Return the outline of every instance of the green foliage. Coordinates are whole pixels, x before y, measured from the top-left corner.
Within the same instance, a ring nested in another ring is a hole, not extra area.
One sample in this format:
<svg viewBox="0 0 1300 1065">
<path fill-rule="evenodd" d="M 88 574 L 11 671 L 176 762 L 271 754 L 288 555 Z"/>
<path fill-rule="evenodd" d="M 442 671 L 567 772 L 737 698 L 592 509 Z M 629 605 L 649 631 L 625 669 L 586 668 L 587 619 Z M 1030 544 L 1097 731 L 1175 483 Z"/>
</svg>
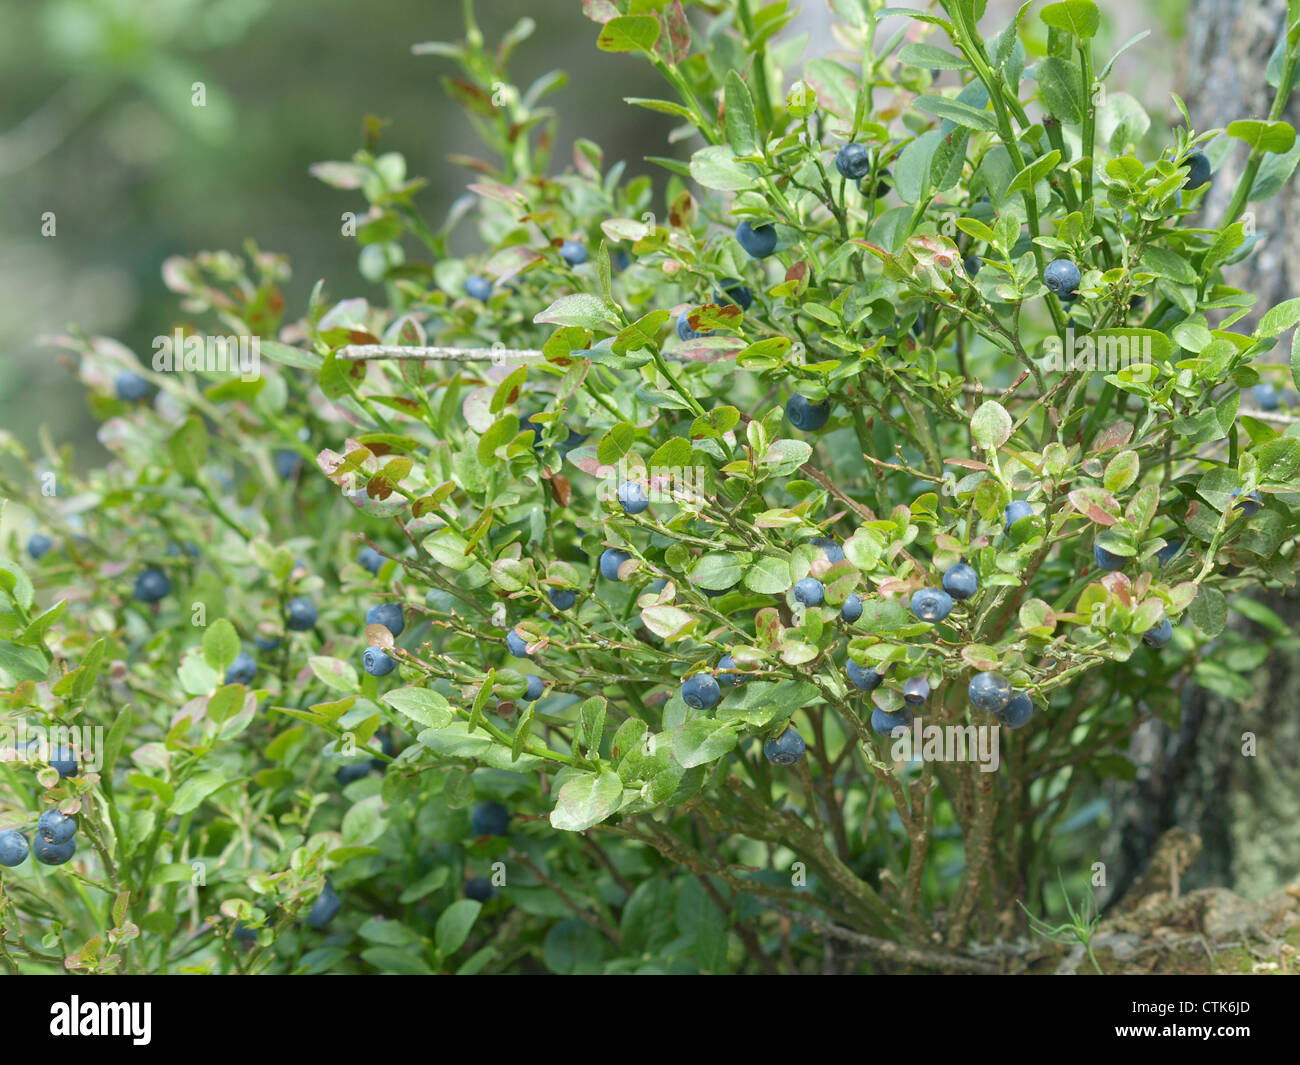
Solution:
<svg viewBox="0 0 1300 1065">
<path fill-rule="evenodd" d="M 515 35 L 490 49 L 470 17 L 464 41 L 418 48 L 460 68 L 444 81 L 489 145 L 463 200 L 438 229 L 425 222 L 405 159 L 371 147 L 314 173 L 360 203 L 355 236 L 387 300 L 332 299 L 320 283 L 300 318 L 284 319 L 285 261 L 255 248 L 168 261 L 163 276 L 208 337 L 256 338 L 263 362 L 251 376 L 199 362 L 170 373 L 109 340 L 68 337 L 114 462 L 83 477 L 51 442 L 38 459 L 3 437 L 3 488 L 58 545 L 36 563 L 0 562 L 0 670 L 11 682 L 0 725 L 100 727 L 94 762 L 67 779 L 29 759 L 0 763 L 0 828 L 26 825 L 45 804 L 76 812 L 89 842 L 70 867 L 0 873 L 0 957 L 16 968 L 109 971 L 659 972 L 818 969 L 825 929 L 963 952 L 1042 900 L 1046 868 L 1093 859 L 1078 839 L 1105 778 L 1132 776 L 1125 743 L 1150 715 L 1177 718 L 1177 677 L 1240 699 L 1253 660 L 1222 633 L 1230 603 L 1265 627 L 1276 621 L 1241 593 L 1293 580 L 1300 439 L 1240 397 L 1275 369 L 1264 358 L 1300 310 L 1256 308 L 1220 271 L 1254 249 L 1240 216 L 1267 161 L 1289 154 L 1295 134 L 1275 116 L 1229 128 L 1252 151 L 1244 182 L 1217 230 L 1195 217 L 1206 189 L 1183 189 L 1189 152 L 1223 153 L 1219 132 L 1177 128 L 1161 143 L 1136 100 L 1093 86 L 1096 5 L 1076 0 L 1045 7 L 1046 54 L 1034 54 L 1019 23 L 986 37 L 975 26 L 984 5 L 950 0 L 925 41 L 878 40 L 876 0 L 833 4 L 864 68 L 816 58 L 792 84 L 786 6 L 589 3 L 599 47 L 658 68 L 678 99 L 635 103 L 676 116 L 706 143 L 670 171 L 663 197 L 580 140 L 570 170 L 548 173 L 551 115 L 535 105 L 549 83 L 499 98 Z M 965 727 L 998 758 L 905 756 L 869 722 L 904 709 L 904 684 L 924 678 L 933 692 L 916 718 Z M 1035 716 L 1015 732 L 967 705 L 970 675 L 994 669 L 1034 700 Z M 978 571 L 980 590 L 935 624 L 914 617 L 908 600 L 963 558 Z M 678 687 L 728 654 L 744 675 L 708 710 L 687 705 Z M 795 392 L 833 409 L 819 433 L 798 433 L 782 409 Z M 776 253 L 752 260 L 730 235 L 741 220 L 776 226 Z M 510 835 L 471 837 L 470 808 L 489 800 L 510 808 Z M 868 147 L 872 167 L 859 186 L 834 171 L 834 153 L 850 140 Z M 762 746 L 793 726 L 809 747 L 796 767 L 770 764 Z M 155 607 L 128 598 L 145 565 L 164 569 L 173 592 Z M 111 381 L 130 367 L 159 389 L 153 404 L 123 404 Z M 1079 264 L 1078 296 L 1050 294 L 1042 272 L 1054 258 Z M 344 906 L 324 931 L 304 922 L 328 877 Z M 451 256 L 447 237 L 472 215 L 483 247 L 471 260 Z M 374 601 L 403 603 L 401 637 L 363 619 Z M 252 685 L 225 684 L 224 670 L 260 639 Z M 286 604 L 305 597 L 319 609 L 306 632 L 285 627 Z M 355 667 L 370 644 L 400 663 L 383 679 Z M 644 480 L 651 506 L 631 514 L 616 497 L 625 481 Z M 845 683 L 848 660 L 885 674 L 871 693 Z M 823 606 L 803 607 L 793 586 L 811 576 L 826 589 Z M 1166 619 L 1178 623 L 1172 644 L 1155 651 L 1141 637 Z M 1295 78 L 1295 41 L 1278 72 L 1278 114 Z M 752 289 L 752 305 L 714 298 L 728 277 Z M 592 254 L 575 268 L 558 251 L 574 239 Z M 470 276 L 493 282 L 486 300 L 463 295 Z M 605 577 L 596 562 L 611 547 L 627 557 Z M 384 558 L 375 574 L 357 560 L 366 543 Z M 307 463 L 287 477 L 276 465 L 283 450 Z M 848 596 L 862 599 L 860 619 L 840 620 Z M 1094 544 L 1124 563 L 1099 572 Z M 1013 499 L 1033 512 L 1003 529 Z"/>
</svg>

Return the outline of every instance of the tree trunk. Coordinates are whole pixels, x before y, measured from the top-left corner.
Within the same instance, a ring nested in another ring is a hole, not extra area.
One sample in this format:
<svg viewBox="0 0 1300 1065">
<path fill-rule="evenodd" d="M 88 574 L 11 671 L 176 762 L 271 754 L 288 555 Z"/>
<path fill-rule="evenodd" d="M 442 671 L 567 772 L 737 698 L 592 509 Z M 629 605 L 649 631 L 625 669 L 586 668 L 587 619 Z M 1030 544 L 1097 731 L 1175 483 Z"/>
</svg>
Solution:
<svg viewBox="0 0 1300 1065">
<path fill-rule="evenodd" d="M 1258 696 L 1238 706 L 1188 681 L 1183 688 L 1181 724 L 1175 731 L 1156 720 L 1142 727 L 1130 752 L 1140 765 L 1137 781 L 1114 789 L 1115 825 L 1106 855 L 1112 870 L 1112 902 L 1135 882 L 1161 833 L 1175 824 L 1201 837 L 1204 849 L 1185 882 L 1189 888 L 1211 885 L 1226 886 L 1250 898 L 1259 898 L 1300 875 L 1300 676 L 1294 640 L 1283 642 L 1234 612 L 1228 627 L 1252 640 L 1276 640 L 1271 657 L 1252 679 Z M 1179 78 L 1180 91 L 1197 131 L 1226 127 L 1233 119 L 1266 118 L 1275 94 L 1263 78 L 1270 55 L 1284 31 L 1286 0 L 1191 0 L 1186 21 L 1187 36 Z M 1248 262 L 1228 269 L 1230 282 L 1258 297 L 1257 312 L 1236 327 L 1248 331 L 1261 311 L 1300 293 L 1300 239 L 1296 238 L 1300 191 L 1294 178 L 1275 198 L 1249 205 L 1257 232 L 1269 234 Z M 1203 224 L 1217 226 L 1241 176 L 1247 152 L 1239 143 L 1215 174 L 1202 210 Z M 1258 596 L 1293 626 L 1300 627 L 1300 597 L 1292 590 Z M 1300 105 L 1293 94 L 1285 118 L 1300 126 Z M 1243 755 L 1243 735 L 1253 733 L 1258 747 L 1255 756 Z M 1289 345 L 1283 340 L 1269 357 L 1284 363 Z"/>
</svg>

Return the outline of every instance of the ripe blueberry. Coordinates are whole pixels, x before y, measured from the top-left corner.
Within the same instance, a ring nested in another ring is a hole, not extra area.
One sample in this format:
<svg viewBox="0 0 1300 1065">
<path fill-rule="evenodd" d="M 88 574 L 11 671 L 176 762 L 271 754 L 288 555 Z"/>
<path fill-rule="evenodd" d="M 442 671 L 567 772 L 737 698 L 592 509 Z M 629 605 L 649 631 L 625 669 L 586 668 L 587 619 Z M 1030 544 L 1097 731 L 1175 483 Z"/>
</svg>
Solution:
<svg viewBox="0 0 1300 1065">
<path fill-rule="evenodd" d="M 698 331 L 690 327 L 688 319 L 690 314 L 687 310 L 677 316 L 676 323 L 676 331 L 679 338 L 684 341 L 697 339 L 714 335 L 714 330 Z"/>
<path fill-rule="evenodd" d="M 1271 384 L 1264 382 L 1255 385 L 1252 391 L 1257 405 L 1262 411 L 1277 411 L 1279 404 L 1279 393 Z"/>
<path fill-rule="evenodd" d="M 273 636 L 264 636 L 259 634 L 254 637 L 254 641 L 257 647 L 264 651 L 273 651 L 280 645 L 280 638 Z"/>
<path fill-rule="evenodd" d="M 342 900 L 334 890 L 330 881 L 326 880 L 324 888 L 313 904 L 307 916 L 307 923 L 313 930 L 323 930 L 337 915 L 342 907 Z"/>
<path fill-rule="evenodd" d="M 1049 262 L 1044 271 L 1043 278 L 1044 282 L 1051 292 L 1064 299 L 1070 298 L 1076 292 L 1081 281 L 1081 273 L 1079 267 L 1072 261 L 1065 259 L 1057 259 Z"/>
<path fill-rule="evenodd" d="M 806 749 L 806 742 L 794 727 L 788 727 L 777 737 L 764 742 L 763 752 L 768 761 L 778 766 L 793 766 L 803 759 Z"/>
<path fill-rule="evenodd" d="M 963 267 L 969 277 L 973 278 L 977 276 L 982 266 L 982 260 L 979 255 L 971 254 L 964 257 L 963 262 Z"/>
<path fill-rule="evenodd" d="M 290 450 L 280 449 L 273 452 L 273 463 L 277 473 L 282 479 L 290 479 L 296 474 L 301 464 L 301 459 L 297 452 Z"/>
<path fill-rule="evenodd" d="M 745 683 L 753 674 L 734 672 L 718 672 L 715 677 L 720 683 L 734 686 Z M 733 670 L 737 668 L 733 657 L 729 652 L 720 658 L 717 667 L 719 671 Z"/>
<path fill-rule="evenodd" d="M 620 567 L 632 557 L 627 553 L 616 548 L 608 548 L 602 552 L 599 562 L 600 574 L 607 579 L 616 581 L 620 579 L 618 573 Z"/>
<path fill-rule="evenodd" d="M 948 592 L 937 589 L 920 589 L 913 593 L 910 604 L 912 611 L 919 619 L 929 622 L 938 622 L 947 617 L 953 606 L 953 599 Z"/>
<path fill-rule="evenodd" d="M 1172 640 L 1173 630 L 1171 622 L 1167 619 L 1162 619 L 1160 623 L 1144 633 L 1142 641 L 1146 646 L 1158 649 L 1164 647 Z"/>
<path fill-rule="evenodd" d="M 1020 500 L 1014 500 L 1006 506 L 1004 514 L 1004 531 L 1009 533 L 1014 525 L 1023 518 L 1032 516 L 1033 512 L 1032 508 L 1028 502 Z"/>
<path fill-rule="evenodd" d="M 1011 729 L 1017 729 L 1024 725 L 1029 719 L 1033 712 L 1034 708 L 1032 701 L 1026 693 L 1020 692 L 1014 694 L 1007 704 L 996 716 L 1001 723 Z"/>
<path fill-rule="evenodd" d="M 341 786 L 345 786 L 357 780 L 367 777 L 374 766 L 374 761 L 366 761 L 340 767 L 335 774 L 337 783 Z"/>
<path fill-rule="evenodd" d="M 800 431 L 813 432 L 820 430 L 827 422 L 830 412 L 829 401 L 813 402 L 801 394 L 795 393 L 789 399 L 786 406 L 786 415 L 792 426 Z"/>
<path fill-rule="evenodd" d="M 363 655 L 363 667 L 366 673 L 372 676 L 379 677 L 385 676 L 392 672 L 397 664 L 396 660 L 387 654 L 380 646 L 368 646 Z"/>
<path fill-rule="evenodd" d="M 465 883 L 464 893 L 467 898 L 484 903 L 496 894 L 489 878 L 483 877 L 476 877 L 468 879 Z"/>
<path fill-rule="evenodd" d="M 227 669 L 224 679 L 224 684 L 242 684 L 247 685 L 251 683 L 257 672 L 257 663 L 246 651 L 240 651 L 231 666 Z"/>
<path fill-rule="evenodd" d="M 891 734 L 894 729 L 900 727 L 907 728 L 912 724 L 913 716 L 911 710 L 907 707 L 900 708 L 897 712 L 890 713 L 876 706 L 872 712 L 870 722 L 871 728 L 878 734 L 887 736 Z"/>
<path fill-rule="evenodd" d="M 827 560 L 832 564 L 844 560 L 846 556 L 842 547 L 833 537 L 817 537 L 808 541 L 813 545 L 821 548 Z"/>
<path fill-rule="evenodd" d="M 978 710 L 988 713 L 997 713 L 1005 708 L 1012 696 L 1011 684 L 1002 674 L 991 671 L 976 673 L 968 684 L 968 697 L 971 704 Z"/>
<path fill-rule="evenodd" d="M 824 600 L 825 589 L 821 581 L 812 577 L 805 577 L 796 583 L 794 590 L 795 599 L 807 607 L 816 607 L 821 605 Z"/>
<path fill-rule="evenodd" d="M 465 293 L 473 299 L 485 302 L 490 298 L 493 288 L 492 281 L 480 275 L 474 275 L 467 279 L 464 285 Z"/>
<path fill-rule="evenodd" d="M 58 845 L 66 844 L 75 834 L 77 830 L 77 822 L 75 818 L 66 815 L 56 808 L 51 808 L 42 813 L 37 824 L 37 833 L 45 842 Z"/>
<path fill-rule="evenodd" d="M 535 702 L 543 694 L 545 685 L 541 678 L 534 674 L 529 674 L 525 676 L 527 685 L 524 699 L 528 702 Z"/>
<path fill-rule="evenodd" d="M 846 674 L 853 685 L 863 691 L 873 691 L 883 683 L 884 677 L 873 668 L 860 666 L 850 658 L 846 664 Z"/>
<path fill-rule="evenodd" d="M 475 806 L 471 814 L 471 828 L 475 836 L 506 836 L 509 832 L 510 814 L 506 807 L 498 802 L 484 802 Z"/>
<path fill-rule="evenodd" d="M 928 682 L 925 677 L 918 676 L 910 678 L 904 683 L 903 696 L 905 702 L 911 705 L 921 705 L 928 699 L 931 690 Z"/>
<path fill-rule="evenodd" d="M 371 547 L 367 546 L 360 553 L 358 557 L 358 561 L 361 566 L 376 576 L 386 560 L 378 551 Z"/>
<path fill-rule="evenodd" d="M 714 301 L 720 306 L 731 304 L 738 306 L 742 311 L 747 309 L 753 304 L 753 292 L 749 287 L 744 285 L 740 279 L 728 277 L 720 281 L 714 293 Z"/>
<path fill-rule="evenodd" d="M 1123 568 L 1126 561 L 1125 557 L 1113 553 L 1094 543 L 1093 554 L 1096 565 L 1101 569 L 1109 571 L 1117 571 Z"/>
<path fill-rule="evenodd" d="M 304 597 L 295 597 L 286 604 L 286 624 L 289 629 L 295 631 L 308 631 L 316 625 L 318 617 L 318 612 L 314 602 Z"/>
<path fill-rule="evenodd" d="M 870 151 L 864 145 L 856 143 L 850 143 L 843 146 L 837 153 L 835 159 L 835 166 L 840 175 L 847 179 L 857 181 L 869 174 L 871 167 Z"/>
<path fill-rule="evenodd" d="M 506 643 L 507 649 L 512 656 L 522 658 L 530 657 L 527 648 L 527 642 L 512 629 L 506 634 Z"/>
<path fill-rule="evenodd" d="M 170 594 L 171 588 L 170 580 L 162 571 L 155 568 L 150 568 L 139 574 L 135 581 L 133 593 L 135 598 L 143 602 L 150 603 L 159 601 Z"/>
<path fill-rule="evenodd" d="M 0 866 L 15 867 L 21 864 L 27 857 L 29 850 L 29 845 L 26 837 L 16 830 L 6 830 L 0 833 Z"/>
<path fill-rule="evenodd" d="M 1174 540 L 1169 542 L 1161 549 L 1157 552 L 1156 557 L 1160 565 L 1167 565 L 1180 551 L 1183 545 L 1183 540 Z"/>
<path fill-rule="evenodd" d="M 571 266 L 575 267 L 587 262 L 589 255 L 587 246 L 579 241 L 569 240 L 563 243 L 559 251 L 560 256 Z"/>
<path fill-rule="evenodd" d="M 576 591 L 569 589 L 551 589 L 548 594 L 551 603 L 558 610 L 564 611 L 573 607 L 576 601 Z"/>
<path fill-rule="evenodd" d="M 50 753 L 49 762 L 50 766 L 56 770 L 61 778 L 76 776 L 78 772 L 78 758 L 70 746 L 59 746 Z"/>
<path fill-rule="evenodd" d="M 693 709 L 707 709 L 717 704 L 721 696 L 720 688 L 716 679 L 709 673 L 697 673 L 685 679 L 681 686 L 680 693 L 684 702 Z"/>
<path fill-rule="evenodd" d="M 861 598 L 855 594 L 851 594 L 845 600 L 841 608 L 841 619 L 846 622 L 851 623 L 855 622 L 861 617 L 863 610 L 863 604 Z"/>
<path fill-rule="evenodd" d="M 974 595 L 978 589 L 978 577 L 975 570 L 968 563 L 960 562 L 949 568 L 943 575 L 942 582 L 943 589 L 953 598 L 959 600 L 965 600 Z"/>
<path fill-rule="evenodd" d="M 1234 501 L 1233 507 L 1246 517 L 1250 517 L 1256 514 L 1262 509 L 1263 497 L 1258 491 L 1252 491 L 1246 496 L 1239 499 L 1239 490 L 1233 490 L 1231 497 Z"/>
<path fill-rule="evenodd" d="M 1200 187 L 1210 180 L 1211 174 L 1211 165 L 1207 156 L 1202 152 L 1191 153 L 1183 162 L 1189 167 L 1189 172 L 1183 186 L 1187 189 L 1194 189 Z"/>
<path fill-rule="evenodd" d="M 892 187 L 889 181 L 890 173 L 889 169 L 881 169 L 878 174 L 878 182 L 875 189 L 875 198 L 885 197 Z M 864 177 L 858 184 L 859 191 L 864 195 L 870 195 L 870 177 Z"/>
<path fill-rule="evenodd" d="M 770 224 L 760 224 L 756 226 L 746 219 L 738 225 L 735 232 L 735 237 L 745 251 L 753 258 L 761 258 L 771 255 L 775 250 L 777 242 L 777 234 L 774 226 Z"/>
<path fill-rule="evenodd" d="M 641 514 L 649 505 L 649 500 L 645 488 L 641 483 L 634 481 L 628 481 L 621 484 L 617 491 L 617 497 L 625 513 L 632 515 Z"/>
<path fill-rule="evenodd" d="M 114 383 L 115 391 L 119 399 L 128 402 L 139 401 L 149 394 L 149 385 L 147 380 L 133 371 L 125 370 L 117 374 Z"/>
<path fill-rule="evenodd" d="M 55 866 L 63 864 L 72 858 L 76 850 L 76 841 L 74 837 L 61 844 L 54 844 L 47 841 L 38 834 L 33 842 L 33 852 L 37 860 L 46 865 Z"/>
<path fill-rule="evenodd" d="M 27 543 L 27 550 L 31 558 L 38 559 L 48 552 L 53 545 L 53 541 L 48 537 L 41 533 L 33 533 Z"/>
<path fill-rule="evenodd" d="M 388 628 L 394 637 L 400 635 L 404 629 L 404 619 L 401 605 L 397 603 L 387 603 L 374 605 L 367 612 L 365 620 L 367 625 L 378 624 Z"/>
</svg>

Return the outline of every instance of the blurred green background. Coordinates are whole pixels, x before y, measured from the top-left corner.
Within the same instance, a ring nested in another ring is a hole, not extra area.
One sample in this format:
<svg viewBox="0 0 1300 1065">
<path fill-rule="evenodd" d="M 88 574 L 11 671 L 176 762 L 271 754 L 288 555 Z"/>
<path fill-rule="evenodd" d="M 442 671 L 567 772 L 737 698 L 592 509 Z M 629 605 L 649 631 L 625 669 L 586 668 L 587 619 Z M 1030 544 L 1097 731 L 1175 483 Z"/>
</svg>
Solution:
<svg viewBox="0 0 1300 1065">
<path fill-rule="evenodd" d="M 177 298 L 162 285 L 159 268 L 169 255 L 220 249 L 240 250 L 246 237 L 290 257 L 295 274 L 286 291 L 290 320 L 300 314 L 311 286 L 322 277 L 335 297 L 371 294 L 356 268 L 356 245 L 339 233 L 341 212 L 365 207 L 359 196 L 329 188 L 307 173 L 313 161 L 348 158 L 360 144 L 367 114 L 387 121 L 378 148 L 406 153 L 409 172 L 431 179 L 419 201 L 427 219 L 440 221 L 472 176 L 446 160 L 451 153 L 481 154 L 469 124 L 444 94 L 438 79 L 454 69 L 449 59 L 411 54 L 415 42 L 462 38 L 461 4 L 450 0 L 0 0 L 0 425 L 33 446 L 40 424 L 49 424 L 58 443 L 73 442 L 83 463 L 100 459 L 82 389 L 40 338 L 76 325 L 88 333 L 112 335 L 147 357 L 151 340 L 185 317 Z M 511 76 L 521 89 L 554 67 L 569 72 L 569 83 L 544 101 L 560 113 L 555 166 L 567 164 L 575 138 L 588 137 L 605 147 L 607 163 L 626 158 L 631 174 L 655 171 L 641 157 L 666 153 L 670 121 L 622 103 L 622 96 L 658 94 L 659 77 L 648 64 L 595 50 L 598 27 L 583 16 L 579 0 L 479 0 L 476 15 L 490 44 L 524 15 L 536 21 L 535 35 L 515 52 Z M 205 83 L 206 107 L 190 103 L 195 81 Z M 473 251 L 471 228 L 465 226 L 457 251 Z M 45 212 L 53 212 L 55 236 L 41 235 Z"/>
</svg>

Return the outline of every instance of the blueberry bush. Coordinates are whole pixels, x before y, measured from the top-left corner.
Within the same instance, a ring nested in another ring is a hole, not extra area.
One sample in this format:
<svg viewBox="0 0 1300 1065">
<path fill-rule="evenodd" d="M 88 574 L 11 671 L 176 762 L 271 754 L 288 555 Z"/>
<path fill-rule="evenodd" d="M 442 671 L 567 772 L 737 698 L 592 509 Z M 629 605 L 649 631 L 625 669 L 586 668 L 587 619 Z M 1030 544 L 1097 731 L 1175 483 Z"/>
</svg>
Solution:
<svg viewBox="0 0 1300 1065">
<path fill-rule="evenodd" d="M 533 23 L 487 43 L 467 2 L 463 40 L 419 45 L 484 142 L 465 194 L 439 224 L 421 215 L 422 181 L 372 137 L 350 160 L 320 163 L 377 298 L 330 295 L 347 281 L 323 281 L 291 312 L 280 293 L 290 264 L 258 247 L 168 260 L 162 274 L 185 316 L 151 354 L 73 332 L 58 340 L 84 384 L 110 463 L 88 470 L 46 433 L 36 454 L 0 435 L 5 557 L 0 569 L 0 963 L 10 972 L 816 972 L 832 957 L 854 971 L 1011 971 L 1031 966 L 1047 915 L 1106 881 L 1093 827 L 1105 781 L 1133 774 L 1127 741 L 1154 714 L 1176 722 L 1184 684 L 1238 698 L 1268 646 L 1223 634 L 1230 608 L 1274 630 L 1281 623 L 1248 593 L 1295 583 L 1300 449 L 1286 389 L 1300 381 L 1300 343 L 1277 347 L 1300 320 L 1300 298 L 1261 308 L 1226 275 L 1258 248 L 1249 207 L 1290 182 L 1300 151 L 1283 114 L 1300 57 L 1300 0 L 1267 69 L 1273 113 L 1202 131 L 1176 98 L 1167 122 L 1111 86 L 1096 3 L 1064 0 L 989 27 L 981 0 L 946 0 L 883 25 L 881 0 L 832 0 L 844 55 L 803 58 L 786 0 L 584 0 L 598 47 L 659 70 L 669 98 L 625 101 L 676 118 L 688 155 L 652 155 L 658 184 L 579 139 L 568 166 L 553 165 L 555 72 L 517 88 L 507 66 Z M 1199 203 L 1235 144 L 1249 153 L 1225 217 L 1205 219 Z M 926 726 L 958 744 L 900 750 Z M 450 238 L 473 224 L 476 250 L 458 256 Z"/>
</svg>

